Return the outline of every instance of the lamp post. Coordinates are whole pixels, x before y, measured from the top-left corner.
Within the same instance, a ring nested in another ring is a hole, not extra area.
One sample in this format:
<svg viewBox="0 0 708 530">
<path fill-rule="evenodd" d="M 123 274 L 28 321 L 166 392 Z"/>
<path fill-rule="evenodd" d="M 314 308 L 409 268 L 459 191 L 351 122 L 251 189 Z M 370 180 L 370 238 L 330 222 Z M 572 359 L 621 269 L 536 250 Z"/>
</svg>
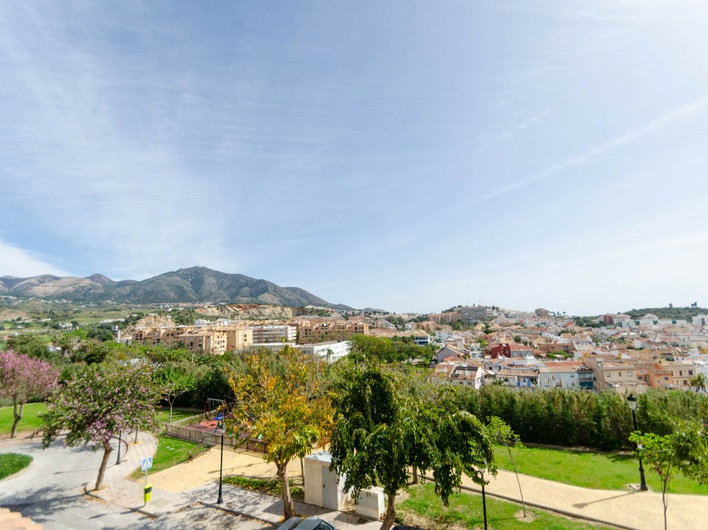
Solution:
<svg viewBox="0 0 708 530">
<path fill-rule="evenodd" d="M 637 405 L 637 399 L 631 393 L 627 400 L 632 413 L 634 429 L 636 431 L 638 430 L 637 425 L 636 413 Z M 642 459 L 641 455 L 638 457 L 639 461 L 640 483 L 640 491 L 647 491 L 647 487 L 646 483 Z M 642 448 L 641 444 L 637 446 L 640 451 Z"/>
<path fill-rule="evenodd" d="M 223 420 L 223 415 L 220 411 L 217 417 L 217 428 L 221 435 L 220 456 L 219 486 L 217 504 L 223 504 L 222 487 L 223 460 L 224 438 L 224 434 L 225 428 Z"/>
</svg>

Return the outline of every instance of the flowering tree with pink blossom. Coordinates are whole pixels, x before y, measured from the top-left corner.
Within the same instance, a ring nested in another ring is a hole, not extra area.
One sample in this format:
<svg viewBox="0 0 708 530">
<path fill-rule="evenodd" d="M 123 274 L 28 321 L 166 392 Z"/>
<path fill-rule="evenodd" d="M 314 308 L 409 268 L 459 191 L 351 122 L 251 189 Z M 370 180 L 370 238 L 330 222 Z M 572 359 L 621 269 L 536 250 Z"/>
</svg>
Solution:
<svg viewBox="0 0 708 530">
<path fill-rule="evenodd" d="M 93 444 L 97 448 L 102 447 L 104 452 L 95 488 L 101 490 L 105 471 L 112 448 L 109 441 L 123 429 L 155 430 L 157 426 L 156 406 L 160 395 L 152 380 L 152 367 L 144 365 L 90 365 L 82 372 L 74 375 L 50 398 L 47 412 L 44 417 L 44 429 L 43 444 L 45 448 L 63 432 L 67 430 L 65 443 L 70 446 Z"/>
<path fill-rule="evenodd" d="M 0 397 L 11 398 L 14 408 L 14 420 L 11 432 L 11 439 L 16 436 L 17 427 L 22 417 L 24 404 L 31 400 L 41 400 L 50 395 L 56 386 L 59 375 L 58 369 L 48 362 L 43 360 L 33 358 L 10 350 L 6 352 L 0 352 Z"/>
</svg>

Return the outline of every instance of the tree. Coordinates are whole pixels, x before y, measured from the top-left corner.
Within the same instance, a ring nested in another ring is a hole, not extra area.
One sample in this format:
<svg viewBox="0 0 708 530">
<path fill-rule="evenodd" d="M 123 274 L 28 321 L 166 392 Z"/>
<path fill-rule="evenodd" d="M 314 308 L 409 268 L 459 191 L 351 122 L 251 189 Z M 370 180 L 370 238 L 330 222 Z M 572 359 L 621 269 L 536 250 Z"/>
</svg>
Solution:
<svg viewBox="0 0 708 530">
<path fill-rule="evenodd" d="M 185 363 L 167 363 L 158 370 L 156 377 L 156 384 L 163 397 L 168 403 L 170 408 L 169 417 L 169 422 L 172 423 L 172 417 L 173 405 L 177 397 L 191 390 L 195 387 L 196 381 L 192 365 Z"/>
<path fill-rule="evenodd" d="M 102 447 L 104 452 L 95 487 L 96 490 L 101 489 L 108 460 L 111 450 L 110 439 L 123 429 L 153 430 L 157 428 L 157 421 L 155 408 L 159 397 L 159 393 L 152 381 L 152 370 L 150 366 L 142 364 L 116 364 L 114 365 L 88 366 L 81 372 L 75 374 L 50 398 L 47 412 L 44 417 L 44 428 L 43 445 L 45 449 L 62 431 L 67 430 L 65 443 L 70 446 L 93 444 L 96 448 Z"/>
<path fill-rule="evenodd" d="M 265 461 L 276 464 L 277 475 L 281 483 L 285 520 L 296 515 L 288 481 L 287 466 L 296 457 L 302 458 L 311 452 L 313 445 L 325 439 L 331 431 L 333 414 L 330 398 L 321 389 L 318 377 L 318 361 L 286 345 L 279 353 L 265 351 L 246 356 L 242 374 L 230 373 L 229 383 L 235 398 L 232 410 L 233 419 L 227 422 L 227 428 L 246 439 L 251 438 L 263 439 L 266 443 Z"/>
<path fill-rule="evenodd" d="M 658 474 L 661 481 L 664 522 L 664 528 L 667 529 L 668 486 L 676 471 L 703 484 L 708 483 L 708 436 L 702 423 L 694 421 L 680 421 L 675 424 L 673 433 L 662 436 L 651 433 L 642 434 L 636 431 L 630 435 L 630 441 L 635 442 L 638 448 L 636 452 L 640 458 L 644 459 L 654 471 Z"/>
<path fill-rule="evenodd" d="M 398 491 L 407 487 L 407 469 L 432 470 L 437 492 L 446 506 L 451 492 L 460 486 L 463 473 L 479 484 L 485 483 L 481 470 L 485 468 L 495 474 L 491 437 L 476 417 L 464 411 L 452 411 L 411 394 L 404 395 L 397 390 L 400 386 L 394 375 L 375 365 L 362 367 L 354 366 L 338 380 L 340 385 L 336 400 L 338 415 L 331 441 L 332 469 L 339 475 L 345 475 L 344 491 L 352 491 L 355 499 L 361 490 L 374 486 L 382 486 L 387 497 L 387 508 L 381 530 L 389 530 L 395 521 L 395 499 Z"/>
<path fill-rule="evenodd" d="M 11 431 L 11 439 L 16 436 L 17 427 L 22 417 L 24 404 L 30 400 L 43 399 L 50 395 L 57 383 L 59 371 L 47 361 L 32 358 L 27 355 L 16 353 L 12 351 L 0 352 L 0 397 L 10 398 L 13 403 L 13 411 L 14 419 Z"/>
<path fill-rule="evenodd" d="M 707 383 L 705 374 L 699 372 L 695 378 L 691 380 L 691 387 L 695 389 L 698 392 L 703 391 L 701 392 L 706 392 Z"/>
</svg>

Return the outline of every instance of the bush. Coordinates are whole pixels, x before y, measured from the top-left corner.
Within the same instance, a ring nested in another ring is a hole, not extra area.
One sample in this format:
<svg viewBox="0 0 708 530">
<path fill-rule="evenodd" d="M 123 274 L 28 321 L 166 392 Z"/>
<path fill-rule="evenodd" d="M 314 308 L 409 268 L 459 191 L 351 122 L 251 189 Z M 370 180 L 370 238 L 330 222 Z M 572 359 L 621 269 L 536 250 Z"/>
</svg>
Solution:
<svg viewBox="0 0 708 530">
<path fill-rule="evenodd" d="M 523 442 L 565 446 L 581 446 L 603 450 L 630 449 L 629 435 L 634 430 L 631 413 L 625 397 L 613 391 L 599 393 L 577 390 L 526 390 L 492 385 L 477 390 L 466 387 L 455 387 L 454 393 L 458 406 L 483 420 L 496 416 L 506 422 L 519 436 Z M 672 420 L 698 418 L 708 427 L 708 396 L 677 390 L 652 390 L 638 397 L 637 421 L 639 430 L 663 435 L 672 432 Z"/>
</svg>

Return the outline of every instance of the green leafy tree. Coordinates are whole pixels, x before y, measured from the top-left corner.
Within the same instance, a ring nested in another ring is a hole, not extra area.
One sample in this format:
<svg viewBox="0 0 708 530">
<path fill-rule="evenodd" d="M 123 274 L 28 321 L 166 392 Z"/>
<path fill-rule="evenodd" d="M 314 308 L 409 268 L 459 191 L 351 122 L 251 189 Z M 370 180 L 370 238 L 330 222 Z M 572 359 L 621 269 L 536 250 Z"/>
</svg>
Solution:
<svg viewBox="0 0 708 530">
<path fill-rule="evenodd" d="M 281 483 L 285 520 L 295 515 L 295 509 L 288 481 L 287 466 L 296 457 L 302 458 L 311 452 L 314 445 L 326 439 L 332 428 L 333 411 L 330 398 L 321 389 L 318 374 L 318 361 L 287 345 L 277 353 L 264 351 L 244 357 L 245 366 L 241 373 L 231 372 L 229 381 L 235 400 L 232 410 L 233 419 L 227 422 L 228 429 L 245 439 L 256 438 L 267 442 L 264 460 L 275 464 L 278 477 Z"/>
<path fill-rule="evenodd" d="M 664 528 L 667 529 L 668 488 L 671 480 L 677 471 L 703 484 L 708 483 L 708 436 L 702 423 L 694 421 L 681 421 L 676 423 L 673 433 L 661 436 L 651 433 L 642 434 L 636 431 L 630 435 L 630 441 L 637 443 L 637 453 L 657 474 L 661 480 L 664 523 Z"/>
<path fill-rule="evenodd" d="M 180 363 L 167 363 L 159 368 L 156 373 L 156 382 L 158 389 L 161 393 L 164 400 L 168 402 L 170 410 L 169 415 L 169 422 L 172 423 L 172 415 L 174 402 L 180 396 L 193 389 L 196 384 L 196 380 L 192 365 L 188 363 L 182 362 Z"/>
<path fill-rule="evenodd" d="M 95 489 L 101 489 L 105 471 L 111 451 L 110 439 L 120 431 L 126 429 L 153 430 L 157 429 L 156 404 L 159 398 L 159 393 L 152 381 L 152 369 L 147 365 L 112 364 L 87 366 L 82 372 L 76 373 L 50 398 L 47 412 L 44 417 L 44 429 L 43 444 L 45 448 L 62 433 L 66 431 L 66 445 L 73 446 L 91 444 L 104 450 Z"/>
<path fill-rule="evenodd" d="M 52 392 L 57 383 L 59 372 L 55 367 L 46 361 L 32 358 L 26 355 L 9 351 L 0 353 L 0 396 L 12 399 L 14 420 L 11 430 L 11 438 L 15 438 L 18 425 L 23 416 L 23 407 L 29 400 L 44 399 Z"/>
<path fill-rule="evenodd" d="M 468 475 L 477 483 L 485 483 L 480 469 L 486 468 L 495 473 L 491 437 L 477 418 L 465 411 L 452 411 L 409 393 L 399 393 L 400 383 L 392 373 L 372 364 L 364 367 L 353 366 L 348 373 L 338 379 L 339 385 L 336 401 L 337 416 L 331 442 L 332 468 L 337 474 L 345 476 L 345 489 L 357 497 L 361 490 L 374 486 L 382 486 L 387 497 L 387 507 L 381 530 L 389 530 L 395 521 L 395 499 L 398 491 L 407 487 L 407 473 L 409 468 L 425 471 L 432 470 L 437 492 L 446 505 L 451 492 L 460 487 L 462 475 Z"/>
</svg>

